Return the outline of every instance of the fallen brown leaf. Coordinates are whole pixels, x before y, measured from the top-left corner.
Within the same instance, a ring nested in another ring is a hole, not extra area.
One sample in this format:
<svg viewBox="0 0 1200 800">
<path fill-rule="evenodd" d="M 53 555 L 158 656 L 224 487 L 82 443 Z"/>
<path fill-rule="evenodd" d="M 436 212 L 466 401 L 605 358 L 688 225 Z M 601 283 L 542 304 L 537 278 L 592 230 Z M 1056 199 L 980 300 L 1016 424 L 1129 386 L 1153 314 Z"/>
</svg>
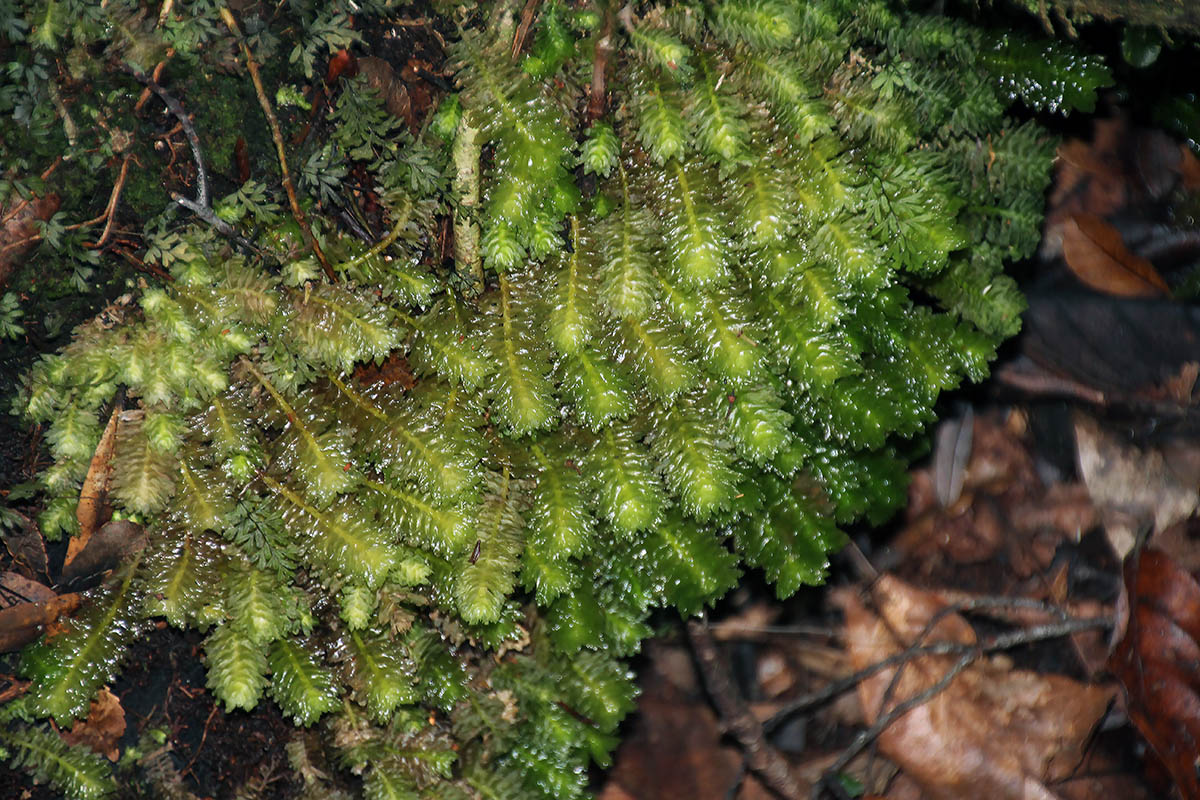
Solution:
<svg viewBox="0 0 1200 800">
<path fill-rule="evenodd" d="M 48 576 L 49 566 L 43 538 L 35 523 L 29 518 L 17 512 L 22 520 L 20 526 L 5 533 L 3 539 L 5 546 L 15 563 L 30 575 Z"/>
<path fill-rule="evenodd" d="M 85 548 L 69 563 L 64 566 L 59 581 L 59 587 L 79 588 L 81 584 L 96 578 L 126 562 L 145 547 L 147 540 L 142 526 L 127 520 L 111 520 L 100 528 L 89 540 Z"/>
<path fill-rule="evenodd" d="M 23 263 L 23 256 L 41 241 L 37 236 L 37 222 L 49 220 L 59 209 L 61 199 L 53 193 L 25 201 L 14 190 L 0 208 L 0 288 L 6 286 L 12 273 L 18 264 Z"/>
<path fill-rule="evenodd" d="M 51 599 L 57 596 L 54 590 L 43 584 L 25 577 L 16 572 L 9 571 L 0 575 L 0 607 L 6 607 L 25 602 L 37 603 Z"/>
<path fill-rule="evenodd" d="M 81 491 L 76 513 L 80 528 L 79 533 L 69 541 L 64 566 L 69 565 L 84 548 L 94 531 L 98 528 L 105 513 L 109 480 L 111 473 L 111 462 L 119 421 L 120 408 L 114 408 L 91 460 Z"/>
<path fill-rule="evenodd" d="M 1112 295 L 1127 297 L 1165 296 L 1169 293 L 1168 285 L 1149 261 L 1130 252 L 1126 247 L 1119 232 L 1099 217 L 1085 213 L 1075 213 L 1068 218 L 1062 228 L 1063 257 L 1068 267 L 1082 283 L 1094 289 Z"/>
<path fill-rule="evenodd" d="M 22 603 L 0 610 L 0 652 L 14 651 L 35 640 L 43 633 L 45 626 L 51 625 L 62 615 L 71 613 L 80 606 L 80 595 L 73 593 L 68 593 L 44 601 Z"/>
<path fill-rule="evenodd" d="M 75 723 L 70 729 L 60 732 L 61 738 L 70 745 L 83 745 L 114 762 L 118 760 L 119 752 L 118 743 L 124 734 L 126 726 L 125 713 L 118 697 L 105 686 L 92 702 L 85 718 Z"/>
<path fill-rule="evenodd" d="M 1046 675 L 1012 669 L 1005 658 L 979 659 L 952 679 L 943 691 L 899 717 L 879 737 L 880 750 L 923 788 L 928 798 L 939 800 L 979 797 L 991 800 L 1030 800 L 1055 798 L 1047 784 L 1068 777 L 1081 758 L 1085 740 L 1110 701 L 1111 691 L 1103 687 L 1087 686 L 1062 676 Z M 961 616 L 949 613 L 934 621 L 946 606 L 935 596 L 885 574 L 876 583 L 872 594 L 878 611 L 869 610 L 852 590 L 839 592 L 837 598 L 846 613 L 845 640 L 855 669 L 862 669 L 901 652 L 922 637 L 922 643 L 947 642 L 971 645 L 977 641 L 973 629 Z M 902 702 L 935 686 L 958 660 L 959 656 L 927 656 L 910 660 L 897 677 L 897 668 L 886 669 L 859 684 L 859 693 L 869 724 Z"/>
<path fill-rule="evenodd" d="M 1159 550 L 1148 548 L 1126 560 L 1116 643 L 1109 665 L 1126 690 L 1130 718 L 1171 773 L 1184 800 L 1200 799 L 1200 777 L 1197 773 L 1197 755 L 1200 751 L 1200 584 Z"/>
<path fill-rule="evenodd" d="M 371 56 L 358 57 L 359 73 L 365 77 L 369 85 L 379 93 L 389 113 L 412 126 L 414 122 L 411 102 L 406 84 L 396 74 L 391 64 L 382 58 Z"/>
</svg>

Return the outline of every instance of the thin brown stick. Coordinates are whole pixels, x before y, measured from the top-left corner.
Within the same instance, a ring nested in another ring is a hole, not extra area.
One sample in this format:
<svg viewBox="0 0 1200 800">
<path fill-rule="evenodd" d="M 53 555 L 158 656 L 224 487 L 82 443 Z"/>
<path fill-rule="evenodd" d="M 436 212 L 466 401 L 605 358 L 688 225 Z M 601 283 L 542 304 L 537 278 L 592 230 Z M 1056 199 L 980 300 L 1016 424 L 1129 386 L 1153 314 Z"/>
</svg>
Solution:
<svg viewBox="0 0 1200 800">
<path fill-rule="evenodd" d="M 215 703 L 206 720 L 201 739 L 192 757 L 184 768 L 180 771 L 180 775 L 186 775 L 191 769 L 198 757 L 205 743 L 211 722 L 218 708 Z"/>
<path fill-rule="evenodd" d="M 820 689 L 789 701 L 762 724 L 768 734 L 799 711 L 820 705 L 854 688 L 864 680 L 890 667 L 907 663 L 920 657 L 935 655 L 957 655 L 977 651 L 982 655 L 1085 631 L 1112 627 L 1114 618 L 1107 616 L 1080 618 L 1066 618 L 1058 622 L 1035 626 L 994 636 L 976 645 L 968 645 L 957 642 L 940 642 L 924 645 L 919 640 L 905 649 L 831 683 Z M 952 613 L 966 609 L 950 607 Z"/>
<path fill-rule="evenodd" d="M 603 116 L 607 108 L 606 87 L 606 71 L 613 48 L 613 32 L 615 17 L 611 4 L 605 8 L 603 25 L 599 37 L 596 41 L 593 63 L 592 77 L 586 116 L 587 123 L 591 124 Z"/>
<path fill-rule="evenodd" d="M 167 51 L 166 58 L 155 66 L 151 76 L 153 82 L 157 84 L 161 82 L 161 76 L 167 61 L 174 53 L 173 47 Z M 147 87 L 142 92 L 134 106 L 134 112 L 140 112 L 141 110 L 148 101 L 152 94 L 151 88 Z"/>
<path fill-rule="evenodd" d="M 539 0 L 527 0 L 522 12 L 521 22 L 514 36 L 511 49 L 511 59 L 515 62 L 518 58 L 524 46 L 524 42 L 527 36 L 539 4 Z"/>
<path fill-rule="evenodd" d="M 220 15 L 231 32 L 239 42 L 261 106 L 269 124 L 282 174 L 282 181 L 288 198 L 292 213 L 306 240 L 306 244 L 310 245 L 330 282 L 337 282 L 337 277 L 311 229 L 304 213 L 300 207 L 288 167 L 284 143 L 278 121 L 265 91 L 257 65 L 246 42 L 243 37 L 231 12 L 226 8 L 220 8 Z"/>
<path fill-rule="evenodd" d="M 96 243 L 90 246 L 94 249 L 102 247 L 110 236 L 117 206 L 126 181 L 131 154 L 124 157 L 118 177 L 115 183 L 104 215 L 101 219 L 106 219 L 105 227 Z"/>
<path fill-rule="evenodd" d="M 704 678 L 704 682 L 722 720 L 743 749 L 749 769 L 757 774 L 771 790 L 787 800 L 796 800 L 804 795 L 804 790 L 781 755 L 767 741 L 762 728 L 739 693 L 725 667 L 706 622 L 694 619 L 687 622 L 686 627 L 689 640 Z"/>
</svg>

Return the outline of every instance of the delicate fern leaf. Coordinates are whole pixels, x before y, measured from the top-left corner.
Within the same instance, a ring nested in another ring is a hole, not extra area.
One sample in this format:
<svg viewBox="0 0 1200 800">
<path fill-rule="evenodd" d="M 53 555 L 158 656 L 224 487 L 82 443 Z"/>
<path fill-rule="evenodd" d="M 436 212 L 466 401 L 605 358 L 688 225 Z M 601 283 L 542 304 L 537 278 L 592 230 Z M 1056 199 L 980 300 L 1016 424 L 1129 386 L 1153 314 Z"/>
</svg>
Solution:
<svg viewBox="0 0 1200 800">
<path fill-rule="evenodd" d="M 52 455 L 56 461 L 70 461 L 86 463 L 95 451 L 100 439 L 102 431 L 99 419 L 93 411 L 74 405 L 69 405 L 52 422 L 46 436 Z"/>
<path fill-rule="evenodd" d="M 850 160 L 838 152 L 838 143 L 834 137 L 825 137 L 810 144 L 796 146 L 788 152 L 790 170 L 798 177 L 792 187 L 798 201 L 801 214 L 813 225 L 836 216 L 846 208 L 853 188 L 862 182 L 856 168 Z"/>
<path fill-rule="evenodd" d="M 600 605 L 591 581 L 579 581 L 577 586 L 566 585 L 554 595 L 543 591 L 542 584 L 537 585 L 539 606 L 543 604 L 542 594 L 547 594 L 545 618 L 547 631 L 557 649 L 567 654 L 575 654 L 585 647 L 599 649 L 605 646 L 607 629 L 605 608 Z"/>
<path fill-rule="evenodd" d="M 788 174 L 773 162 L 762 160 L 747 165 L 736 174 L 735 186 L 732 193 L 733 205 L 739 210 L 733 220 L 743 242 L 751 248 L 759 249 L 780 245 L 793 224 L 797 213 L 788 182 Z"/>
<path fill-rule="evenodd" d="M 664 521 L 645 535 L 646 568 L 651 574 L 663 576 L 662 589 L 665 599 L 685 617 L 696 614 L 735 585 L 740 575 L 737 557 L 723 546 L 710 529 L 683 518 L 677 511 L 671 511 Z"/>
<path fill-rule="evenodd" d="M 916 139 L 915 101 L 901 98 L 897 95 L 885 98 L 863 77 L 852 75 L 849 69 L 844 68 L 833 78 L 833 87 L 829 93 L 831 110 L 843 135 L 850 140 L 862 140 L 879 149 L 898 153 L 909 149 Z"/>
<path fill-rule="evenodd" d="M 766 325 L 775 348 L 775 354 L 787 367 L 787 375 L 811 391 L 821 391 L 829 388 L 839 379 L 862 370 L 858 349 L 842 334 L 826 330 L 825 326 L 806 321 L 806 310 L 792 300 L 772 291 L 763 291 L 759 298 L 760 311 L 757 317 Z"/>
<path fill-rule="evenodd" d="M 561 388 L 563 395 L 571 400 L 582 424 L 596 431 L 613 419 L 627 417 L 634 411 L 634 394 L 630 382 L 611 361 L 590 347 L 583 349 L 576 354 L 563 359 L 561 366 Z"/>
<path fill-rule="evenodd" d="M 709 154 L 724 171 L 736 165 L 749 162 L 749 130 L 745 118 L 745 110 L 733 95 L 719 90 L 725 76 L 706 58 L 701 60 L 702 70 L 699 78 L 690 89 L 685 114 L 692 128 L 694 138 L 701 149 Z"/>
<path fill-rule="evenodd" d="M 726 395 L 718 392 L 709 398 L 710 406 L 716 408 L 726 421 L 726 427 L 739 455 L 747 461 L 761 465 L 766 464 L 792 440 L 790 428 L 794 417 L 784 409 L 784 400 L 768 385 L 757 385 Z"/>
<path fill-rule="evenodd" d="M 331 425 L 325 409 L 316 403 L 303 399 L 298 399 L 295 406 L 289 402 L 269 379 L 247 359 L 243 363 L 262 387 L 268 392 L 288 421 L 288 426 L 283 435 L 277 439 L 274 446 L 277 466 L 284 471 L 296 471 L 307 488 L 307 493 L 319 507 L 327 507 L 337 495 L 350 489 L 357 483 L 360 474 L 353 468 L 348 431 L 343 428 Z"/>
<path fill-rule="evenodd" d="M 461 661 L 448 647 L 438 634 L 431 629 L 415 625 L 405 637 L 404 642 L 406 649 L 416 668 L 417 682 L 423 691 L 425 702 L 446 712 L 454 708 L 467 693 L 468 676 Z"/>
<path fill-rule="evenodd" d="M 689 146 L 691 139 L 689 129 L 684 120 L 680 93 L 676 87 L 659 81 L 642 72 L 635 72 L 630 93 L 637 121 L 639 141 L 651 157 L 660 165 L 683 157 Z"/>
<path fill-rule="evenodd" d="M 517 510 L 511 478 L 507 468 L 484 500 L 477 525 L 477 545 L 467 561 L 460 569 L 454 581 L 453 594 L 460 614 L 469 624 L 488 624 L 498 620 L 506 600 L 516 583 L 520 552 L 524 542 L 523 530 L 524 523 Z"/>
<path fill-rule="evenodd" d="M 387 761 L 373 765 L 369 770 L 363 780 L 363 795 L 366 800 L 422 800 L 416 784 L 403 769 Z"/>
<path fill-rule="evenodd" d="M 602 652 L 584 652 L 571 659 L 563 659 L 564 680 L 562 685 L 572 707 L 581 713 L 605 733 L 613 733 L 625 717 L 635 709 L 638 690 L 632 672 L 621 662 Z"/>
<path fill-rule="evenodd" d="M 285 633 L 288 623 L 284 592 L 275 574 L 255 567 L 245 560 L 232 562 L 227 569 L 222 582 L 226 593 L 226 606 L 232 614 L 232 619 L 228 624 L 230 628 L 257 645 L 264 645 L 278 638 Z"/>
<path fill-rule="evenodd" d="M 849 311 L 846 302 L 853 295 L 846 283 L 837 276 L 833 270 L 822 264 L 811 264 L 803 267 L 792 273 L 791 292 L 802 308 L 807 309 L 809 318 L 817 329 L 824 330 L 835 326 L 845 318 Z"/>
<path fill-rule="evenodd" d="M 690 399 L 681 399 L 670 408 L 656 410 L 652 417 L 656 434 L 652 443 L 658 470 L 665 482 L 679 494 L 682 508 L 690 515 L 702 521 L 728 508 L 735 492 L 739 476 L 732 466 L 733 458 L 720 444 L 717 429 L 712 420 L 701 413 L 700 407 Z"/>
<path fill-rule="evenodd" d="M 643 26 L 631 29 L 629 34 L 637 52 L 649 62 L 668 74 L 675 74 L 681 77 L 687 77 L 692 70 L 689 60 L 691 53 L 688 47 L 668 31 Z"/>
<path fill-rule="evenodd" d="M 573 459 L 543 448 L 540 444 L 531 444 L 530 453 L 537 467 L 536 477 L 537 483 L 530 501 L 530 509 L 527 513 L 528 529 L 534 541 L 545 542 L 548 547 L 565 556 L 580 554 L 585 550 L 592 536 L 594 521 L 584 501 L 582 472 Z"/>
<path fill-rule="evenodd" d="M 112 462 L 111 494 L 128 510 L 141 514 L 151 514 L 163 509 L 175 490 L 175 482 L 178 471 L 178 464 L 173 454 L 162 453 L 155 448 L 143 432 L 141 419 L 130 414 L 130 418 L 123 419 L 118 429 Z"/>
<path fill-rule="evenodd" d="M 593 488 L 598 514 L 609 522 L 620 532 L 630 534 L 647 529 L 656 523 L 663 507 L 665 498 L 644 446 L 639 442 L 633 429 L 624 423 L 615 423 L 601 432 L 592 451 L 585 457 L 585 473 Z"/>
<path fill-rule="evenodd" d="M 332 369 L 350 371 L 356 362 L 382 359 L 399 345 L 399 328 L 391 322 L 387 307 L 377 302 L 373 294 L 342 287 L 319 285 L 305 293 L 293 303 L 294 312 L 284 328 L 289 339 L 308 361 Z"/>
<path fill-rule="evenodd" d="M 753 492 L 763 495 L 762 505 L 734 524 L 735 543 L 749 565 L 763 568 L 768 580 L 774 584 L 778 599 L 789 597 L 803 585 L 819 585 L 826 580 L 830 554 L 841 546 L 846 538 L 828 515 L 820 513 L 810 501 L 795 491 L 785 482 L 772 476 L 758 481 L 756 486 L 747 488 L 748 493 Z"/>
<path fill-rule="evenodd" d="M 794 58 L 789 56 L 776 56 L 750 55 L 745 61 L 746 76 L 752 86 L 766 95 L 774 115 L 797 145 L 804 146 L 830 132 L 835 124 L 828 108 L 821 99 L 822 92 L 820 87 Z"/>
<path fill-rule="evenodd" d="M 11 754 L 10 766 L 28 771 L 36 783 L 47 783 L 64 796 L 77 800 L 97 800 L 112 795 L 117 789 L 111 774 L 111 764 L 83 745 L 68 745 L 58 733 L 41 727 L 22 726 L 17 729 L 0 733 L 0 741 Z"/>
<path fill-rule="evenodd" d="M 1100 57 L 1081 54 L 1071 44 L 1054 41 L 1034 41 L 1018 34 L 1006 33 L 998 37 L 992 47 L 981 54 L 981 62 L 1000 82 L 1002 89 L 1011 100 L 1019 99 L 1036 110 L 1068 113 L 1073 110 L 1089 113 L 1094 111 L 1098 89 L 1112 84 L 1112 76 Z"/>
<path fill-rule="evenodd" d="M 558 274 L 555 287 L 551 296 L 551 308 L 548 319 L 548 333 L 550 341 L 561 354 L 570 355 L 577 353 L 592 337 L 596 322 L 594 289 L 591 271 L 586 261 L 594 260 L 586 251 L 593 248 L 593 244 L 581 236 L 578 218 L 572 216 L 570 220 L 571 248 L 563 257 L 564 264 Z"/>
<path fill-rule="evenodd" d="M 223 318 L 261 325 L 270 321 L 279 304 L 279 295 L 276 281 L 263 272 L 240 265 L 236 260 L 229 260 L 227 264 L 225 278 L 216 284 L 215 292 L 219 298 L 221 314 Z"/>
<path fill-rule="evenodd" d="M 513 435 L 519 437 L 550 426 L 556 419 L 552 387 L 548 379 L 548 367 L 545 356 L 529 329 L 534 323 L 532 312 L 524 298 L 515 297 L 509 279 L 502 277 L 500 283 L 500 315 L 491 348 L 497 367 L 491 386 L 493 409 L 500 422 L 510 429 Z"/>
<path fill-rule="evenodd" d="M 421 374 L 439 375 L 469 389 L 475 389 L 483 383 L 493 368 L 484 348 L 473 333 L 478 329 L 478 322 L 450 298 L 437 304 L 418 321 L 402 316 L 418 333 L 411 355 L 414 367 Z"/>
<path fill-rule="evenodd" d="M 399 706 L 417 702 L 419 694 L 414 682 L 414 668 L 393 641 L 380 635 L 351 631 L 345 633 L 335 645 L 334 659 L 342 664 L 346 684 L 350 686 L 356 699 L 363 703 L 376 721 L 385 722 Z"/>
<path fill-rule="evenodd" d="M 858 221 L 848 215 L 835 219 L 826 220 L 814 233 L 808 242 L 813 250 L 824 263 L 833 268 L 837 277 L 856 289 L 865 292 L 879 291 L 888 281 L 888 266 L 877 244 Z"/>
<path fill-rule="evenodd" d="M 272 673 L 270 693 L 286 714 L 294 720 L 295 724 L 306 727 L 317 721 L 323 715 L 339 708 L 338 693 L 333 684 L 333 677 L 314 657 L 308 648 L 285 638 L 276 641 L 272 644 L 268 658 L 268 664 Z"/>
<path fill-rule="evenodd" d="M 348 629 L 352 631 L 359 631 L 365 629 L 371 622 L 378 604 L 378 592 L 360 583 L 347 583 L 342 588 L 339 599 L 339 616 L 346 624 Z"/>
<path fill-rule="evenodd" d="M 43 639 L 22 651 L 21 672 L 32 680 L 26 700 L 28 711 L 36 717 L 52 717 L 58 725 L 67 726 L 84 715 L 100 686 L 112 678 L 134 631 L 134 620 L 138 604 L 132 584 L 140 557 L 126 567 L 124 576 L 116 584 L 101 591 L 85 611 L 72 622 L 69 630 L 50 639 Z"/>
<path fill-rule="evenodd" d="M 618 209 L 598 225 L 596 237 L 602 249 L 600 298 L 611 314 L 619 318 L 643 319 L 648 315 L 655 298 L 655 285 L 653 269 L 653 248 L 651 234 L 655 229 L 655 219 L 633 193 L 624 168 L 618 165 L 622 199 Z"/>
<path fill-rule="evenodd" d="M 480 456 L 467 437 L 458 435 L 457 431 L 430 412 L 414 412 L 411 398 L 386 387 L 375 389 L 370 392 L 360 391 L 333 374 L 328 377 L 344 400 L 344 417 L 355 422 L 360 440 L 371 442 L 377 453 L 379 465 L 389 472 L 413 481 L 439 498 L 456 498 L 473 489 L 477 482 L 476 469 Z"/>
<path fill-rule="evenodd" d="M 762 363 L 764 356 L 760 337 L 748 306 L 738 297 L 732 294 L 718 291 L 707 294 L 693 294 L 663 281 L 664 295 L 674 314 L 693 335 L 696 348 L 700 351 L 705 364 L 713 375 L 739 385 L 762 379 Z"/>
<path fill-rule="evenodd" d="M 232 508 L 227 486 L 216 471 L 199 466 L 191 459 L 185 459 L 180 462 L 179 484 L 180 490 L 177 505 L 180 522 L 192 532 L 222 529 Z"/>
<path fill-rule="evenodd" d="M 731 275 L 726 261 L 729 245 L 724 232 L 724 225 L 701 192 L 701 187 L 713 180 L 712 176 L 694 169 L 686 169 L 676 161 L 667 165 L 657 190 L 650 193 L 651 201 L 663 210 L 663 232 L 668 263 L 678 276 L 690 286 L 702 287 L 727 283 Z"/>
<path fill-rule="evenodd" d="M 476 510 L 466 505 L 442 507 L 419 493 L 398 488 L 394 485 L 382 483 L 367 479 L 364 484 L 371 493 L 370 497 L 385 524 L 399 532 L 407 544 L 442 556 L 448 556 L 462 552 L 470 546 L 474 536 L 473 525 Z"/>
<path fill-rule="evenodd" d="M 157 537 L 159 545 L 148 557 L 144 574 L 146 583 L 143 599 L 145 613 L 149 616 L 163 616 L 174 626 L 183 627 L 188 619 L 196 616 L 204 604 L 218 592 L 218 569 L 222 556 L 219 547 L 206 534 L 168 529 L 163 536 Z"/>
<path fill-rule="evenodd" d="M 205 651 L 208 668 L 207 685 L 225 706 L 226 712 L 236 709 L 251 710 L 258 704 L 267 683 L 266 673 L 268 666 L 263 644 L 255 642 L 230 626 L 224 625 L 216 628 L 205 640 Z"/>
<path fill-rule="evenodd" d="M 346 500 L 327 510 L 319 510 L 308 503 L 295 492 L 265 474 L 262 479 L 280 498 L 283 519 L 290 529 L 306 539 L 306 553 L 312 562 L 330 575 L 343 574 L 377 588 L 396 562 L 396 551 L 390 544 L 386 533 L 363 518 L 362 510 L 357 502 Z"/>
<path fill-rule="evenodd" d="M 579 162 L 586 174 L 595 174 L 601 177 L 608 177 L 617 165 L 620 153 L 620 143 L 611 125 L 603 122 L 596 122 L 588 130 L 580 152 Z"/>
<path fill-rule="evenodd" d="M 678 333 L 677 326 L 667 324 L 656 317 L 652 317 L 644 322 L 628 320 L 618 328 L 620 339 L 608 346 L 609 351 L 616 353 L 619 361 L 627 354 L 631 355 L 634 367 L 652 393 L 661 399 L 669 399 L 693 387 L 700 377 Z"/>
<path fill-rule="evenodd" d="M 799 21 L 792 6 L 782 0 L 735 0 L 718 4 L 713 9 L 713 27 L 718 36 L 731 44 L 744 40 L 757 49 L 770 49 L 783 48 L 794 41 L 799 31 Z"/>
</svg>

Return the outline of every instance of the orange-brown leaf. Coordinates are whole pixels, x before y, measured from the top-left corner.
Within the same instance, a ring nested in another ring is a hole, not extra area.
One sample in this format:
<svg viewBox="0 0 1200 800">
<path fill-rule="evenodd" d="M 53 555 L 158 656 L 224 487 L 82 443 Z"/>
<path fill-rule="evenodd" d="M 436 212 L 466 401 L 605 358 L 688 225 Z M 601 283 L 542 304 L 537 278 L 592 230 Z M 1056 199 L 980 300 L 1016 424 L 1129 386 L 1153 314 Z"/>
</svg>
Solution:
<svg viewBox="0 0 1200 800">
<path fill-rule="evenodd" d="M 102 524 L 102 520 L 106 513 L 108 486 L 111 473 L 111 460 L 113 453 L 118 423 L 119 407 L 114 409 L 92 458 L 81 492 L 76 514 L 80 527 L 79 534 L 69 541 L 64 566 L 68 565 L 83 550 L 94 531 Z"/>
<path fill-rule="evenodd" d="M 1087 286 L 1108 294 L 1127 297 L 1162 296 L 1168 293 L 1167 284 L 1149 261 L 1130 252 L 1126 247 L 1119 232 L 1103 220 L 1091 214 L 1078 213 L 1072 215 L 1063 226 L 1063 255 L 1068 266 L 1078 279 Z"/>
<path fill-rule="evenodd" d="M 83 745 L 115 762 L 119 754 L 118 743 L 124 734 L 126 726 L 125 713 L 118 697 L 107 688 L 102 689 L 91 705 L 85 718 L 76 722 L 70 729 L 60 732 L 62 739 L 70 745 Z"/>
<path fill-rule="evenodd" d="M 1088 686 L 1068 678 L 1012 669 L 1005 659 L 979 660 L 958 674 L 941 693 L 897 719 L 879 737 L 880 750 L 903 769 L 934 800 L 982 796 L 994 800 L 1048 800 L 1055 797 L 1045 784 L 1068 776 L 1079 762 L 1087 736 L 1108 705 L 1112 692 L 1102 687 Z M 906 649 L 916 641 L 945 606 L 936 596 L 885 574 L 873 590 L 878 612 L 867 608 L 853 592 L 842 592 L 839 598 L 846 615 L 844 636 L 854 668 L 862 669 Z M 859 684 L 859 694 L 869 724 L 901 702 L 935 686 L 957 660 L 959 656 L 928 656 L 911 660 L 898 675 L 896 667 L 884 670 Z M 921 643 L 948 642 L 972 645 L 976 634 L 962 617 L 948 613 L 933 624 Z"/>
<path fill-rule="evenodd" d="M 1126 560 L 1120 637 L 1108 665 L 1127 691 L 1129 716 L 1171 773 L 1184 800 L 1200 799 L 1200 778 L 1196 770 L 1196 755 L 1200 750 L 1200 584 L 1158 549 L 1147 549 Z"/>
</svg>

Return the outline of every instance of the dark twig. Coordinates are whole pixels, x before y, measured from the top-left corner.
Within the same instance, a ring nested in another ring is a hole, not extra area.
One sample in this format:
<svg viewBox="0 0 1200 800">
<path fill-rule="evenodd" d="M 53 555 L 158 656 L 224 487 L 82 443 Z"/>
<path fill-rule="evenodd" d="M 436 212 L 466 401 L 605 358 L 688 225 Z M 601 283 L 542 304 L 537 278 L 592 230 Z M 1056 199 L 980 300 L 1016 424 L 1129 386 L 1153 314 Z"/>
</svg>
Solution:
<svg viewBox="0 0 1200 800">
<path fill-rule="evenodd" d="M 193 213 L 224 236 L 231 239 L 249 252 L 255 253 L 259 250 L 254 244 L 238 234 L 230 224 L 216 216 L 211 207 L 209 180 L 198 135 L 189 116 L 178 101 L 160 85 L 150 77 L 141 72 L 133 72 L 134 76 L 162 100 L 169 110 L 177 119 L 189 143 L 197 170 L 197 195 L 195 201 L 178 193 L 170 192 L 174 202 Z"/>
<path fill-rule="evenodd" d="M 525 40 L 534 18 L 536 10 L 539 4 L 539 0 L 527 0 L 522 12 L 521 21 L 514 36 L 511 48 L 511 58 L 513 61 L 517 60 L 523 48 Z"/>
<path fill-rule="evenodd" d="M 704 678 L 704 682 L 723 722 L 736 738 L 745 754 L 747 766 L 760 777 L 771 790 L 789 800 L 802 797 L 803 789 L 792 773 L 788 764 L 766 739 L 762 727 L 752 714 L 739 693 L 726 669 L 705 621 L 689 620 L 686 625 L 688 637 Z"/>
<path fill-rule="evenodd" d="M 827 685 L 820 689 L 790 701 L 763 723 L 764 730 L 770 733 L 799 711 L 818 706 L 854 688 L 864 680 L 890 667 L 905 663 L 922 656 L 963 654 L 977 649 L 983 654 L 1002 651 L 1015 647 L 1095 629 L 1111 627 L 1114 621 L 1109 617 L 1090 617 L 1086 618 L 1066 618 L 1060 622 L 1034 626 L 991 637 L 979 645 L 967 645 L 955 642 L 937 642 L 927 645 L 916 644 Z M 1034 601 L 1028 602 L 1047 608 L 1053 607 Z M 986 604 L 980 602 L 978 608 Z"/>
<path fill-rule="evenodd" d="M 962 671 L 985 654 L 1093 629 L 1111 627 L 1114 620 L 1108 616 L 1065 620 L 1035 626 L 990 637 L 977 644 L 942 642 L 920 647 L 920 639 L 912 646 L 837 683 L 847 690 L 869 676 L 895 664 L 904 665 L 918 657 L 933 655 L 959 655 L 958 659 L 940 679 L 925 690 L 899 703 L 878 717 L 875 723 L 858 735 L 837 760 L 825 772 L 822 780 L 813 787 L 811 798 L 817 800 L 823 791 L 831 788 L 836 797 L 836 776 L 860 753 L 871 744 L 896 720 L 911 710 L 925 703 L 947 688 Z M 781 710 L 763 725 L 768 730 L 796 710 L 794 702 L 789 709 Z M 976 607 L 1003 605 L 1004 598 L 977 598 Z M 835 694 L 827 694 L 832 685 L 821 692 L 827 700 Z M 888 687 L 889 693 L 896 682 L 898 672 Z M 925 627 L 928 632 L 936 622 L 936 618 Z M 952 606 L 942 610 L 951 613 L 958 610 Z M 886 693 L 882 705 L 888 702 Z M 1008 605 L 1024 605 L 1016 602 Z"/>
<path fill-rule="evenodd" d="M 220 14 L 223 20 L 240 45 L 261 107 L 267 119 L 275 146 L 282 176 L 282 180 L 293 216 L 330 282 L 337 282 L 337 277 L 311 229 L 304 213 L 300 207 L 288 167 L 284 143 L 278 121 L 268 98 L 255 60 L 231 12 L 226 8 L 220 8 Z"/>
<path fill-rule="evenodd" d="M 826 785 L 835 780 L 837 775 L 866 747 L 878 737 L 895 720 L 909 711 L 923 704 L 941 692 L 968 666 L 982 654 L 982 650 L 974 650 L 960 656 L 959 660 L 934 684 L 924 691 L 896 705 L 886 713 L 881 715 L 872 726 L 861 732 L 836 761 L 825 772 L 822 780 L 813 786 L 811 795 L 814 800 L 818 800 Z"/>
<path fill-rule="evenodd" d="M 611 4 L 605 6 L 603 25 L 596 43 L 593 61 L 592 77 L 586 116 L 589 125 L 604 115 L 607 106 L 606 91 L 606 70 L 613 47 L 613 32 L 615 17 Z"/>
</svg>

